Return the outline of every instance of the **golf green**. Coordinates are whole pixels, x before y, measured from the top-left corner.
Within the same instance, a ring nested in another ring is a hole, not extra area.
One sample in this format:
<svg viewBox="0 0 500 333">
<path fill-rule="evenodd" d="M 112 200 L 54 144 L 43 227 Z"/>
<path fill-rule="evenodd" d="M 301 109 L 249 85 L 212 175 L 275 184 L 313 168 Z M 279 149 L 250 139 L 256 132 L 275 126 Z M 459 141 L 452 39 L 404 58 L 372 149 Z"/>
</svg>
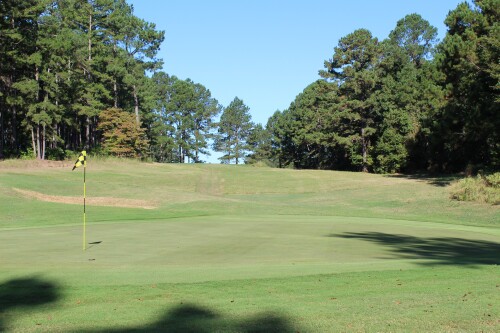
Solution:
<svg viewBox="0 0 500 333">
<path fill-rule="evenodd" d="M 289 216 L 211 216 L 203 217 L 182 218 L 152 222 L 87 224 L 87 250 L 82 252 L 82 226 L 71 226 L 15 229 L 3 231 L 0 235 L 0 250 L 3 268 L 41 273 L 57 277 L 57 270 L 74 271 L 75 284 L 81 279 L 80 270 L 88 269 L 107 278 L 114 276 L 119 279 L 123 271 L 136 273 L 131 283 L 192 282 L 219 280 L 289 276 L 358 271 L 408 268 L 426 265 L 435 265 L 495 263 L 500 248 L 496 242 L 499 238 L 500 230 L 465 226 L 455 227 L 434 223 L 416 223 L 409 221 L 345 217 Z"/>
</svg>

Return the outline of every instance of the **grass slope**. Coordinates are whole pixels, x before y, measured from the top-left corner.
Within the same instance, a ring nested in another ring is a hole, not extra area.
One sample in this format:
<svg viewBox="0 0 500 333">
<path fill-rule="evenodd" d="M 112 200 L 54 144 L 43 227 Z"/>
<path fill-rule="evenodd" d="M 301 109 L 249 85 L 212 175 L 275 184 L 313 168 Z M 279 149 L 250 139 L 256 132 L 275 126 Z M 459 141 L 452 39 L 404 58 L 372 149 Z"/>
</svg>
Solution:
<svg viewBox="0 0 500 333">
<path fill-rule="evenodd" d="M 33 164 L 16 161 L 0 162 L 0 331 L 25 332 L 335 332 L 402 332 L 415 331 L 454 332 L 473 331 L 496 332 L 499 327 L 499 296 L 500 218 L 498 207 L 448 200 L 448 178 L 403 177 L 340 172 L 283 170 L 242 166 L 202 165 L 164 165 L 117 161 L 90 162 L 87 171 L 87 196 L 118 199 L 140 199 L 154 205 L 157 209 L 87 206 L 89 246 L 86 252 L 81 251 L 81 206 L 37 200 L 15 189 L 35 192 L 52 198 L 78 196 L 82 190 L 82 170 L 70 172 L 71 164 Z"/>
</svg>

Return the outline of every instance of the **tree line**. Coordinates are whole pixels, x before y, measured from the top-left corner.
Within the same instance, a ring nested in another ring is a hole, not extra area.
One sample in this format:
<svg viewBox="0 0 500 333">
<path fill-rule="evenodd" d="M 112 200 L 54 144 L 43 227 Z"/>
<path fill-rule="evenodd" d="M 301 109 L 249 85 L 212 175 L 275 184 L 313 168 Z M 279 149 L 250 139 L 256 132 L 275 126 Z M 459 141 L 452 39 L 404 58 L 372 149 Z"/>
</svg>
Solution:
<svg viewBox="0 0 500 333">
<path fill-rule="evenodd" d="M 319 72 L 320 78 L 305 88 L 285 110 L 275 112 L 264 126 L 252 123 L 249 108 L 237 97 L 224 108 L 202 84 L 180 79 L 162 71 L 162 62 L 157 55 L 165 36 L 155 25 L 135 16 L 132 7 L 123 0 L 2 0 L 0 5 L 0 159 L 30 155 L 40 159 L 67 157 L 71 152 L 84 148 L 97 153 L 136 158 L 146 158 L 165 163 L 202 162 L 212 149 L 223 153 L 221 163 L 261 163 L 281 167 L 370 171 L 379 173 L 422 170 L 448 172 L 482 168 L 496 169 L 500 166 L 499 67 L 499 0 L 479 0 L 459 5 L 446 16 L 447 33 L 442 41 L 437 41 L 437 30 L 418 14 L 411 14 L 398 21 L 386 40 L 379 40 L 366 29 L 359 29 L 341 38 Z"/>
<path fill-rule="evenodd" d="M 24 1 L 6 0 L 0 3 L 0 108 L 0 124 L 1 130 L 0 157 L 15 156 L 30 149 L 37 158 L 44 159 L 48 155 L 64 154 L 64 150 L 75 150 L 83 147 L 94 148 L 100 144 L 97 129 L 100 112 L 111 107 L 133 111 L 137 122 L 147 123 L 151 119 L 146 115 L 146 110 L 151 109 L 148 86 L 150 82 L 145 74 L 161 67 L 161 61 L 155 57 L 164 38 L 164 33 L 155 29 L 155 25 L 133 16 L 132 8 L 125 1 L 105 0 L 28 0 Z"/>
<path fill-rule="evenodd" d="M 410 171 L 454 172 L 467 170 L 490 169 L 497 170 L 500 165 L 500 118 L 499 97 L 500 59 L 499 55 L 500 37 L 499 13 L 500 0 L 476 0 L 472 5 L 466 2 L 460 4 L 446 16 L 447 34 L 441 42 L 436 41 L 437 29 L 417 14 L 408 15 L 399 21 L 386 39 L 380 41 L 365 29 L 359 29 L 340 39 L 331 58 L 325 61 L 323 69 L 319 71 L 320 79 L 306 87 L 284 112 L 277 111 L 270 119 L 260 135 L 261 144 L 252 156 L 252 160 L 266 160 L 270 164 L 283 167 L 373 171 L 383 173 Z"/>
<path fill-rule="evenodd" d="M 155 25 L 135 16 L 132 7 L 123 0 L 1 0 L 0 5 L 0 117 L 0 159 L 26 155 L 41 159 L 63 158 L 79 149 L 87 149 L 96 153 L 136 158 L 150 158 L 159 162 L 202 162 L 202 156 L 208 154 L 211 142 L 216 139 L 216 149 L 225 153 L 221 160 L 225 162 L 242 160 L 246 144 L 238 139 L 252 127 L 248 109 L 238 97 L 226 108 L 222 107 L 207 88 L 190 80 L 181 80 L 162 71 L 162 61 L 157 56 L 165 32 L 157 30 Z M 240 120 L 241 131 L 235 135 L 230 133 L 231 113 L 241 109 L 246 120 Z M 226 128 L 226 132 L 218 133 L 217 128 Z M 214 122 L 223 113 L 221 122 Z"/>
</svg>

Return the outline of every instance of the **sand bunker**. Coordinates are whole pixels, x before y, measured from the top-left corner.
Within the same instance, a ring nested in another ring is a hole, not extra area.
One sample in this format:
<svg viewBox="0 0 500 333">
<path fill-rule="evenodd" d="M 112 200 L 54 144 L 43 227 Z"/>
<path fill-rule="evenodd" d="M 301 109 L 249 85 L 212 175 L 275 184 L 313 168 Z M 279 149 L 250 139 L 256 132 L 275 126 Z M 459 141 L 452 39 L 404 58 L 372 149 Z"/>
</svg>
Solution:
<svg viewBox="0 0 500 333">
<path fill-rule="evenodd" d="M 143 200 L 119 198 L 105 197 L 91 197 L 86 199 L 86 204 L 94 206 L 109 206 L 116 207 L 135 208 L 152 209 L 157 208 L 157 205 L 148 201 Z M 33 191 L 26 190 L 15 188 L 12 189 L 23 196 L 23 197 L 30 198 L 42 201 L 51 202 L 70 204 L 82 204 L 82 197 L 75 197 L 61 196 L 49 195 Z"/>
</svg>

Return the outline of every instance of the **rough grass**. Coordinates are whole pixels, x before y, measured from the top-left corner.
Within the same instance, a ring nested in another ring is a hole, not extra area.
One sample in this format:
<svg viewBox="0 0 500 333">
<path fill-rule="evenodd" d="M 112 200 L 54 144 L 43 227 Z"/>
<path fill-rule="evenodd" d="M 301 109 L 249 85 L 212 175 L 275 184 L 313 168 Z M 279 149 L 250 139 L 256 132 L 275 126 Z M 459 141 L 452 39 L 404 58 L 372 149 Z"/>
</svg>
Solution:
<svg viewBox="0 0 500 333">
<path fill-rule="evenodd" d="M 155 203 L 159 208 L 150 211 L 115 208 L 89 207 L 89 218 L 95 222 L 131 220 L 163 219 L 168 217 L 210 215 L 296 215 L 373 217 L 482 226 L 495 226 L 499 218 L 499 210 L 480 204 L 449 200 L 449 183 L 453 180 L 444 178 L 389 176 L 344 172 L 297 170 L 286 170 L 240 166 L 206 165 L 164 165 L 112 160 L 89 164 L 87 171 L 87 195 L 89 199 L 98 197 L 137 200 Z M 82 194 L 82 169 L 70 172 L 72 163 L 61 164 L 57 167 L 24 167 L 23 161 L 8 161 L 8 166 L 0 162 L 0 207 L 9 218 L 0 220 L 0 227 L 22 227 L 49 224 L 74 224 L 78 221 L 61 218 L 61 210 L 70 216 L 78 216 L 81 207 L 74 205 L 46 204 L 31 200 L 24 201 L 21 194 L 15 192 L 14 188 L 53 196 L 74 197 Z M 45 207 L 43 216 L 25 213 L 26 202 L 35 210 Z"/>
<path fill-rule="evenodd" d="M 40 199 L 53 197 L 59 200 L 77 197 L 82 190 L 82 170 L 70 171 L 72 163 L 48 166 L 42 164 L 28 165 L 18 161 L 0 162 L 0 331 L 17 332 L 368 332 L 457 332 L 472 331 L 497 332 L 499 327 L 499 288 L 500 218 L 498 208 L 487 204 L 453 201 L 448 198 L 450 178 L 417 176 L 381 176 L 368 174 L 209 165 L 166 165 L 131 162 L 90 160 L 87 172 L 87 196 L 118 200 L 142 200 L 156 203 L 156 209 L 88 205 L 87 210 L 87 251 L 81 251 L 81 206 L 62 202 L 48 202 Z M 44 195 L 27 197 L 14 188 Z"/>
<path fill-rule="evenodd" d="M 451 189 L 451 198 L 460 201 L 472 201 L 496 205 L 500 205 L 500 173 L 496 173 L 486 176 L 479 175 L 475 177 L 468 177 L 460 180 L 454 183 Z"/>
</svg>

